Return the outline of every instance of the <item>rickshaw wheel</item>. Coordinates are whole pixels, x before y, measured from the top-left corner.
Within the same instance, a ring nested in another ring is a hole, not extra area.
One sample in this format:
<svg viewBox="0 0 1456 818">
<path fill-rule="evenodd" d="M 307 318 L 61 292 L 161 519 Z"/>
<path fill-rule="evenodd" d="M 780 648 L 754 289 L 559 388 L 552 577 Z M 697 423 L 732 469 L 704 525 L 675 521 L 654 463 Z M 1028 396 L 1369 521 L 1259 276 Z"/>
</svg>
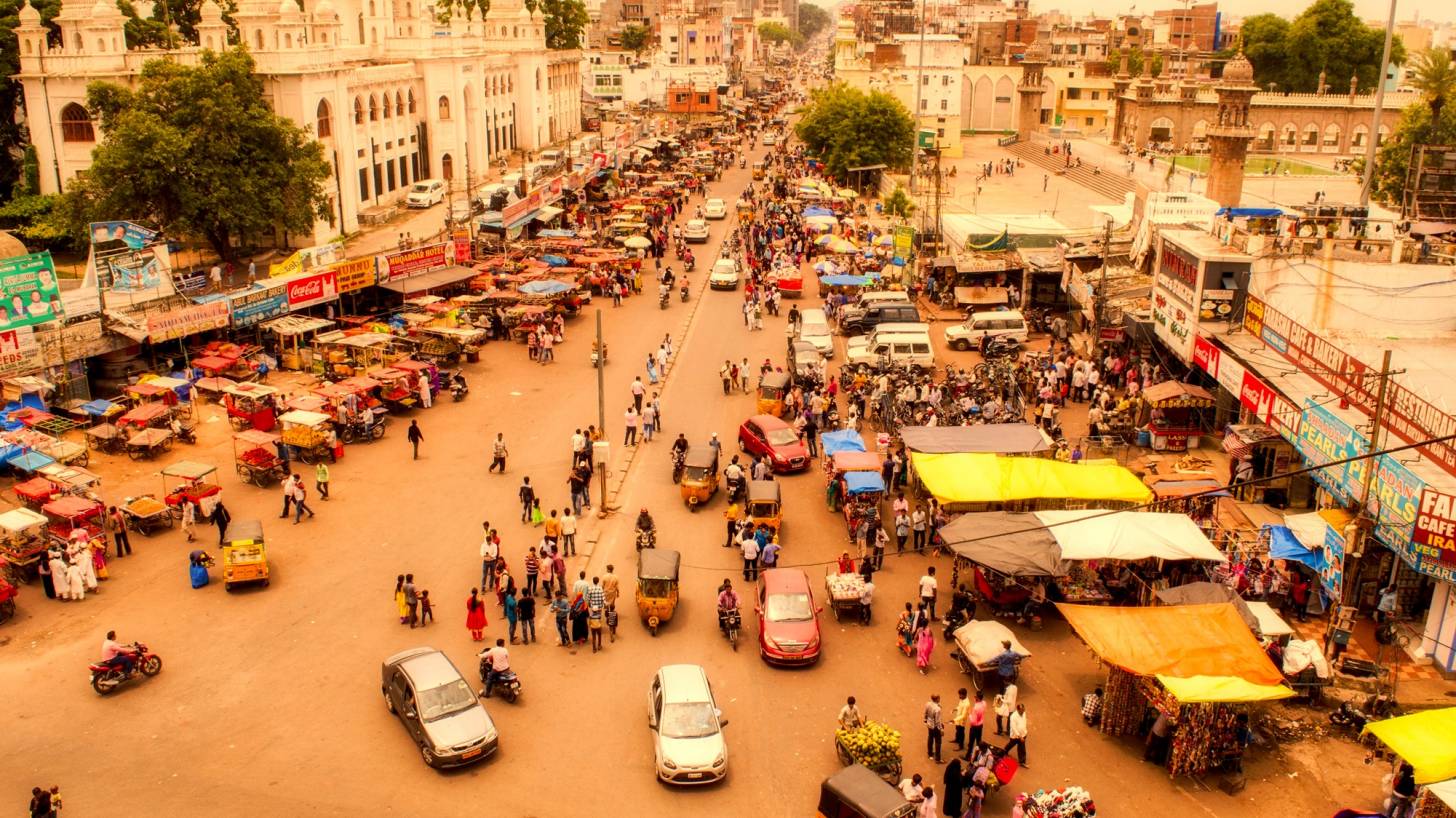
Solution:
<svg viewBox="0 0 1456 818">
<path fill-rule="evenodd" d="M 312 465 L 316 463 L 318 459 L 312 449 L 301 449 L 299 452 L 299 459 L 306 464 Z"/>
</svg>

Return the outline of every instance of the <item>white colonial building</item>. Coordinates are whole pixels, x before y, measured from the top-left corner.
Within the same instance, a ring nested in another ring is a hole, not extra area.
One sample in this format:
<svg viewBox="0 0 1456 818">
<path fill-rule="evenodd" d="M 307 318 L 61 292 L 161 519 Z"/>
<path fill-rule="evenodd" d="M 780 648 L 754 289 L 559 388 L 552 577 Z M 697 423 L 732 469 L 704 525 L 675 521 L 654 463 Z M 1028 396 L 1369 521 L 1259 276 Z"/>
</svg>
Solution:
<svg viewBox="0 0 1456 818">
<path fill-rule="evenodd" d="M 438 23 L 433 0 L 301 0 L 242 0 L 234 16 L 240 39 L 253 56 L 274 110 L 305 127 L 322 143 L 332 164 L 330 218 L 315 227 L 316 240 L 356 230 L 364 213 L 400 202 L 413 180 L 445 178 L 460 192 L 478 183 L 499 154 L 515 149 L 536 150 L 580 132 L 580 52 L 547 50 L 542 18 L 527 11 L 520 0 L 496 0 L 485 20 L 457 13 L 448 23 Z M 229 31 L 215 0 L 203 3 L 197 44 L 168 51 L 126 48 L 123 17 L 112 0 L 64 0 L 57 23 L 63 44 L 50 46 L 39 13 L 27 3 L 21 7 L 19 28 L 20 73 L 31 137 L 39 159 L 43 192 L 55 193 L 88 165 L 100 134 L 84 108 L 87 84 L 100 80 L 132 84 L 147 60 L 165 57 L 183 63 L 196 63 L 204 50 L 227 48 Z"/>
</svg>

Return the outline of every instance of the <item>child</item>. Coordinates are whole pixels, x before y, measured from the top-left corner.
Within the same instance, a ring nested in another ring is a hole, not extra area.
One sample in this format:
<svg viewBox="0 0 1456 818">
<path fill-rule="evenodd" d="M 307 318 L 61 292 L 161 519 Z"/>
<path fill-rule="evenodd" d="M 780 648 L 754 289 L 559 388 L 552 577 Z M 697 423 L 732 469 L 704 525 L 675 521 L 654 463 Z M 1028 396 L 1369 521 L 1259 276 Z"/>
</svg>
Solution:
<svg viewBox="0 0 1456 818">
<path fill-rule="evenodd" d="M 420 627 L 424 627 L 428 623 L 433 621 L 433 609 L 428 590 L 422 590 L 419 598 L 420 614 Z"/>
<path fill-rule="evenodd" d="M 543 525 L 545 518 L 542 511 L 539 498 L 532 499 L 532 507 L 530 517 L 532 526 L 539 526 Z"/>
<path fill-rule="evenodd" d="M 1009 716 L 1009 710 L 1006 705 L 1006 700 L 1003 694 L 998 693 L 993 702 L 996 719 L 996 727 L 995 734 L 999 736 L 1006 736 L 1006 721 Z"/>
<path fill-rule="evenodd" d="M 605 616 L 606 622 L 609 632 L 610 641 L 614 643 L 617 631 L 618 619 L 618 613 L 614 605 L 606 607 Z"/>
</svg>

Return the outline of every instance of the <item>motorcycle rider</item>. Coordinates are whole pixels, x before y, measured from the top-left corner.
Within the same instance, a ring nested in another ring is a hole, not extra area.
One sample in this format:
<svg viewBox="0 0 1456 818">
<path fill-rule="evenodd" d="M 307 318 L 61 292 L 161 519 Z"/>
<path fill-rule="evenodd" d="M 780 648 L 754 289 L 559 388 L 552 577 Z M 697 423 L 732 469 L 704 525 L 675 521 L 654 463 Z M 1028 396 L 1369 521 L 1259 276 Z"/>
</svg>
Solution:
<svg viewBox="0 0 1456 818">
<path fill-rule="evenodd" d="M 655 523 L 647 508 L 641 507 L 636 523 L 636 528 L 639 538 L 645 533 L 648 542 L 655 544 Z"/>
<path fill-rule="evenodd" d="M 457 388 L 463 392 L 468 391 L 468 385 L 462 371 L 456 369 L 451 378 L 451 389 Z"/>
<path fill-rule="evenodd" d="M 485 681 L 485 685 L 480 695 L 487 698 L 491 696 L 491 689 L 510 669 L 509 651 L 505 646 L 505 639 L 497 638 L 495 646 L 481 652 L 478 656 L 485 661 L 488 669 Z"/>
<path fill-rule="evenodd" d="M 666 305 L 670 299 L 671 286 L 665 280 L 659 284 L 659 301 L 661 305 Z"/>
<path fill-rule="evenodd" d="M 729 612 L 736 612 L 739 606 L 739 598 L 731 583 L 731 579 L 726 578 L 720 586 L 717 600 L 718 622 L 721 631 L 726 634 L 726 617 Z"/>
<path fill-rule="evenodd" d="M 133 646 L 116 642 L 116 633 L 113 629 L 106 633 L 102 646 L 102 662 L 113 667 L 120 667 L 125 676 L 130 676 L 134 669 L 136 652 Z"/>
<path fill-rule="evenodd" d="M 730 464 L 725 468 L 723 473 L 729 488 L 730 494 L 730 498 L 736 498 L 739 489 L 744 479 L 743 469 L 739 464 L 739 455 L 733 455 Z"/>
</svg>

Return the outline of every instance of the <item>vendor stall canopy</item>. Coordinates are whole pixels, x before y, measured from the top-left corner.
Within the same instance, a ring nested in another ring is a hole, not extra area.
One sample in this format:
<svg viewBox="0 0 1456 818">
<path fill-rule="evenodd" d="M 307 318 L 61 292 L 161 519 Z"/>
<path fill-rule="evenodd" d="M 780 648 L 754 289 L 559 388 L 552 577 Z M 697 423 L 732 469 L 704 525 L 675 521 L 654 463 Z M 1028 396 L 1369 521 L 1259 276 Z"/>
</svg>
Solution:
<svg viewBox="0 0 1456 818">
<path fill-rule="evenodd" d="M 1172 513 L 1084 511 L 1045 511 L 1032 514 L 997 512 L 963 514 L 941 529 L 942 538 L 959 556 L 1011 576 L 1059 576 L 1067 573 L 1065 562 L 1108 559 L 1135 560 L 1149 558 L 1176 560 L 1195 559 L 1220 562 L 1227 560 L 1188 516 Z"/>
<path fill-rule="evenodd" d="M 1044 432 L 1034 425 L 1027 423 L 1009 424 L 986 424 L 974 426 L 940 426 L 934 427 L 916 426 L 904 427 L 899 431 L 903 443 L 910 451 L 937 454 L 964 453 L 1026 454 L 1048 451 L 1050 444 Z"/>
<path fill-rule="evenodd" d="M 981 453 L 940 454 L 912 452 L 911 459 L 917 474 L 930 493 L 942 504 L 973 503 L 1001 503 L 1037 499 L 1058 499 L 1144 503 L 1152 500 L 1152 492 L 1130 471 L 1116 464 L 1086 463 L 1077 464 L 1039 458 L 1005 457 Z"/>
<path fill-rule="evenodd" d="M 821 444 L 824 456 L 830 458 L 840 452 L 866 452 L 866 447 L 858 432 L 851 430 L 842 430 L 822 433 Z"/>
<path fill-rule="evenodd" d="M 1056 605 L 1071 626 L 1101 660 L 1138 675 L 1155 676 L 1167 686 L 1168 679 L 1185 681 L 1183 693 L 1202 701 L 1248 701 L 1293 694 L 1282 686 L 1283 676 L 1260 647 L 1234 607 L 1227 603 L 1214 604 L 1128 608 L 1061 604 Z M 1200 677 L 1239 680 L 1223 682 L 1199 682 Z M 1210 698 L 1218 688 L 1233 698 Z"/>
<path fill-rule="evenodd" d="M 1422 785 L 1443 782 L 1456 777 L 1456 733 L 1456 707 L 1423 711 L 1367 724 L 1364 731 L 1374 735 L 1395 753 L 1414 767 L 1416 783 Z"/>
</svg>

